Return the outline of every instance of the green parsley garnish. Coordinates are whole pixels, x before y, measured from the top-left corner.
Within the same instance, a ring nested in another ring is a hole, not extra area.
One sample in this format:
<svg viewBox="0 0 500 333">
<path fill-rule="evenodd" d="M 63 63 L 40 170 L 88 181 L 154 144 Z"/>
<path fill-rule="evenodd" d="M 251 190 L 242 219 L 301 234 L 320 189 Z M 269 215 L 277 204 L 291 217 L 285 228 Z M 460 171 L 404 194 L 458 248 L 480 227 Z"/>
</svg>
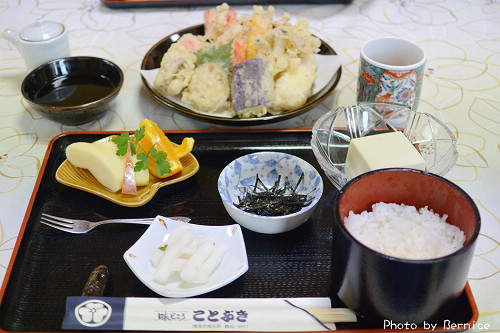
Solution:
<svg viewBox="0 0 500 333">
<path fill-rule="evenodd" d="M 154 147 L 154 146 L 150 149 L 150 153 L 152 157 L 152 158 L 155 162 L 156 168 L 157 173 L 161 175 L 164 174 L 168 174 L 172 172 L 171 170 L 171 166 L 169 162 L 166 158 L 167 158 L 167 153 L 164 151 L 157 151 Z"/>
<path fill-rule="evenodd" d="M 163 245 L 165 246 L 161 246 L 157 248 L 162 251 L 166 251 L 166 249 L 168 246 L 168 244 Z"/>
<path fill-rule="evenodd" d="M 127 152 L 127 147 L 130 142 L 131 154 L 136 155 L 138 160 L 134 167 L 134 171 L 148 170 L 150 159 L 154 161 L 157 173 L 160 175 L 171 173 L 171 166 L 167 158 L 167 153 L 164 151 L 159 151 L 153 146 L 148 153 L 142 152 L 138 154 L 136 153 L 139 146 L 144 152 L 144 150 L 140 144 L 140 140 L 145 137 L 145 126 L 142 126 L 141 128 L 135 131 L 133 136 L 130 136 L 128 132 L 123 132 L 112 140 L 117 146 L 116 156 L 124 156 Z M 151 154 L 151 158 L 147 156 Z"/>
<path fill-rule="evenodd" d="M 121 156 L 122 156 L 126 155 L 128 143 L 130 140 L 130 136 L 128 132 L 123 132 L 117 137 L 112 140 L 117 146 L 117 148 L 116 155 Z M 131 145 L 131 152 L 133 146 L 135 151 L 135 145 Z"/>
</svg>

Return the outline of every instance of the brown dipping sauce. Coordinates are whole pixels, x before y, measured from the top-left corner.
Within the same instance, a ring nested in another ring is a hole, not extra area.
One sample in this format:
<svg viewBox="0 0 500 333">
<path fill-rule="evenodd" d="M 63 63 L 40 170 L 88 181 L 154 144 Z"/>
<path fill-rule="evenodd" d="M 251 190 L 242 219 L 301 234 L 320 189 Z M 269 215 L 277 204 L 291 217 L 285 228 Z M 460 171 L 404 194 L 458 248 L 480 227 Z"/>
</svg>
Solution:
<svg viewBox="0 0 500 333">
<path fill-rule="evenodd" d="M 64 107 L 81 105 L 90 103 L 101 99 L 108 95 L 113 91 L 114 87 L 113 83 L 108 79 L 104 77 L 96 77 L 77 75 L 66 75 L 55 80 L 46 85 L 42 86 L 41 89 L 36 92 L 33 99 L 35 103 L 41 104 L 49 106 Z"/>
</svg>

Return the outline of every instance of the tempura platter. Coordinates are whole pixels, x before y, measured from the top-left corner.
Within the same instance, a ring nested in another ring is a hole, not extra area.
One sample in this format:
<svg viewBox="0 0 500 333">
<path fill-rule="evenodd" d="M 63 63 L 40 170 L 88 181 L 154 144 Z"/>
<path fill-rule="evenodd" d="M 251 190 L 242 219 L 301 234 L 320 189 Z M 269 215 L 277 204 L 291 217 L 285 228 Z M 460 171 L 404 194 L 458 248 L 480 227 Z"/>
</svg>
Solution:
<svg viewBox="0 0 500 333">
<path fill-rule="evenodd" d="M 180 36 L 190 33 L 194 35 L 202 35 L 204 31 L 203 25 L 197 25 L 173 33 L 167 36 L 158 42 L 148 51 L 143 59 L 141 66 L 142 79 L 145 90 L 158 102 L 163 105 L 185 115 L 199 120 L 228 125 L 239 125 L 243 126 L 254 125 L 277 122 L 295 117 L 312 109 L 328 97 L 333 92 L 339 81 L 341 76 L 342 70 L 341 66 L 331 67 L 327 59 L 323 59 L 318 62 L 319 66 L 318 73 L 322 73 L 317 81 L 317 88 L 314 93 L 307 101 L 304 105 L 296 109 L 273 115 L 267 114 L 261 117 L 245 118 L 229 117 L 224 113 L 212 113 L 201 112 L 179 101 L 179 99 L 171 96 L 164 96 L 154 89 L 152 82 L 154 78 L 148 75 L 146 71 L 151 71 L 160 67 L 161 61 L 164 55 L 172 44 L 178 40 Z M 318 57 L 333 56 L 337 54 L 332 47 L 322 40 Z"/>
</svg>

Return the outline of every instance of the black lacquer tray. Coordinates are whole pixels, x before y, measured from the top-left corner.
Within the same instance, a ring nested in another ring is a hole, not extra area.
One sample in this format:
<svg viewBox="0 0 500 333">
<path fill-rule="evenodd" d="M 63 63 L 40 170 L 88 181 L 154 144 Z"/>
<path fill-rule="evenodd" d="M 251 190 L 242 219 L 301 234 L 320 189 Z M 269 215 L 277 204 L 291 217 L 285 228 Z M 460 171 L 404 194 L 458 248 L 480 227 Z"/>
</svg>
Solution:
<svg viewBox="0 0 500 333">
<path fill-rule="evenodd" d="M 105 217 L 143 217 L 184 215 L 191 217 L 194 224 L 221 225 L 234 223 L 224 209 L 217 190 L 217 179 L 223 168 L 235 158 L 257 151 L 279 151 L 296 155 L 311 163 L 323 176 L 325 188 L 322 199 L 310 220 L 297 229 L 282 234 L 266 235 L 243 229 L 249 263 L 249 271 L 230 285 L 199 297 L 227 297 L 234 298 L 251 297 L 331 297 L 334 308 L 344 306 L 332 293 L 331 274 L 332 205 L 337 191 L 321 170 L 310 148 L 311 130 L 253 131 L 238 131 L 181 132 L 167 132 L 172 142 L 180 143 L 185 136 L 193 136 L 196 141 L 193 152 L 200 164 L 200 169 L 196 175 L 183 182 L 161 188 L 153 199 L 143 206 L 132 208 L 121 206 L 89 193 L 62 185 L 54 179 L 55 171 L 65 159 L 65 148 L 71 143 L 78 141 L 93 141 L 116 133 L 108 132 L 84 132 L 64 133 L 54 138 L 48 148 L 0 294 L 0 330 L 12 332 L 45 331 L 60 332 L 67 296 L 78 296 L 92 269 L 101 264 L 107 265 L 113 277 L 106 296 L 125 297 L 160 297 L 136 279 L 121 256 L 148 228 L 143 225 L 102 226 L 82 236 L 65 233 L 39 223 L 40 213 L 45 212 L 60 216 L 99 219 Z M 454 309 L 445 309 L 443 318 L 458 323 L 466 323 L 478 320 L 477 308 L 468 286 Z M 374 330 L 383 329 L 360 319 L 357 323 L 338 324 L 339 331 Z"/>
</svg>

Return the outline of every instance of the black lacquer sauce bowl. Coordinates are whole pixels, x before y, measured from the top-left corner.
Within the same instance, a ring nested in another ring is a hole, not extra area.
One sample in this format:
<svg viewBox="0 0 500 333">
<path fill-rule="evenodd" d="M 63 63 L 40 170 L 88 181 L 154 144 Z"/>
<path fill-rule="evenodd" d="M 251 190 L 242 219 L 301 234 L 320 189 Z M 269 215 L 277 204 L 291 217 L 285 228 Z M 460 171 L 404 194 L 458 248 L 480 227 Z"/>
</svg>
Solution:
<svg viewBox="0 0 500 333">
<path fill-rule="evenodd" d="M 115 99 L 123 83 L 123 73 L 117 65 L 108 60 L 95 57 L 67 57 L 50 61 L 38 67 L 29 73 L 22 83 L 21 89 L 23 96 L 30 106 L 44 117 L 68 125 L 77 125 L 87 123 L 97 118 L 110 109 L 111 102 Z"/>
</svg>

